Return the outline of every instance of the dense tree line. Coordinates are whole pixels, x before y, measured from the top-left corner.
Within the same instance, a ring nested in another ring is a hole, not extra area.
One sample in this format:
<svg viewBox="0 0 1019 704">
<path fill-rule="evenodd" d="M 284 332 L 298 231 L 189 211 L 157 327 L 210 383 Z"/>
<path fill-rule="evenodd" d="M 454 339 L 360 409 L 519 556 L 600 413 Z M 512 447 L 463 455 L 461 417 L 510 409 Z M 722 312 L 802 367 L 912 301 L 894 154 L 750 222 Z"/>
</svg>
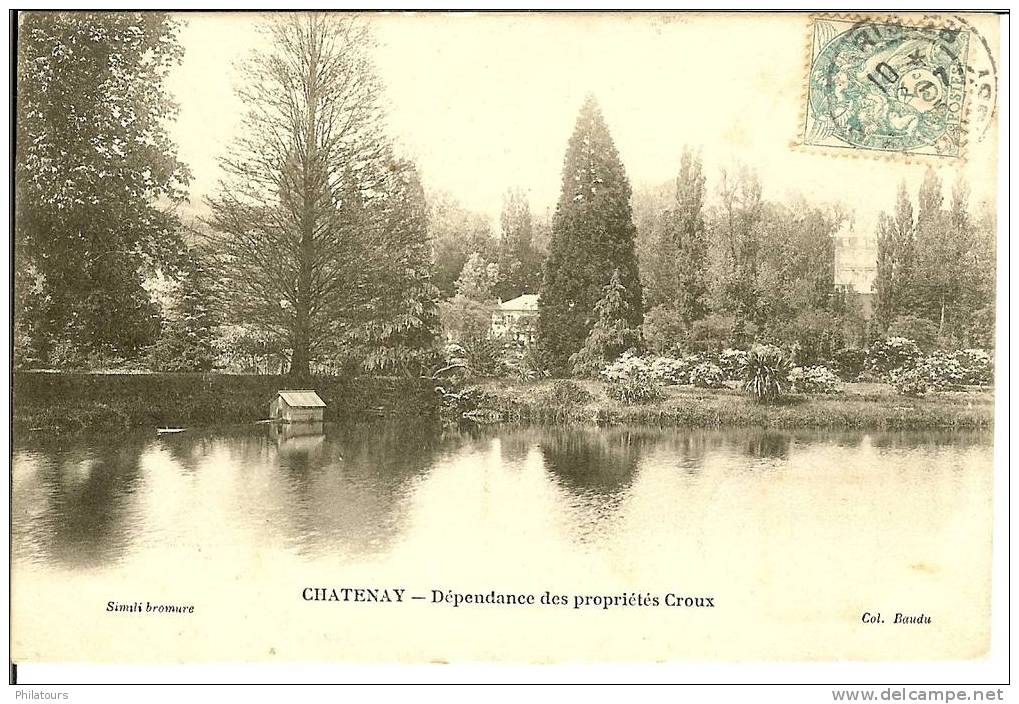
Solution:
<svg viewBox="0 0 1019 704">
<path fill-rule="evenodd" d="M 850 216 L 838 205 L 814 205 L 797 196 L 786 203 L 767 201 L 758 175 L 744 166 L 722 170 L 713 194 L 708 191 L 700 155 L 684 150 L 673 188 L 643 189 L 633 199 L 640 278 L 636 284 L 617 278 L 591 306 L 574 298 L 544 300 L 545 295 L 579 289 L 598 276 L 605 286 L 616 272 L 612 261 L 591 262 L 607 233 L 627 231 L 616 223 L 629 217 L 628 208 L 606 209 L 593 226 L 570 214 L 586 201 L 576 188 L 587 181 L 628 193 L 625 179 L 588 179 L 593 164 L 612 163 L 618 158 L 609 138 L 589 138 L 577 129 L 569 146 L 559 211 L 569 216 L 556 222 L 583 225 L 562 230 L 573 249 L 555 261 L 557 229 L 553 230 L 552 256 L 547 263 L 542 305 L 570 310 L 577 326 L 575 336 L 564 344 L 566 326 L 557 323 L 543 327 L 539 341 L 551 368 L 569 372 L 570 364 L 562 364 L 564 348 L 580 355 L 577 372 L 594 369 L 600 342 L 614 329 L 613 340 L 629 339 L 633 350 L 713 350 L 767 342 L 791 349 L 798 364 L 830 360 L 842 348 L 861 346 L 884 334 L 913 338 L 928 348 L 992 347 L 994 326 L 994 221 L 990 213 L 973 216 L 965 183 L 956 183 L 946 206 L 941 181 L 929 170 L 919 189 L 915 214 L 904 184 L 900 189 L 893 215 L 881 215 L 878 231 L 877 280 L 873 291 L 857 291 L 835 283 L 836 245 L 840 234 L 856 235 Z M 863 311 L 864 296 L 875 295 L 875 320 L 869 323 Z M 584 150 L 599 144 L 601 161 L 584 152 L 575 167 L 578 140 Z M 628 335 L 644 310 L 639 341 Z M 642 306 L 634 310 L 633 293 L 643 288 Z M 609 309 L 619 317 L 614 323 L 605 319 Z M 628 254 L 617 254 L 614 260 L 626 262 Z M 617 352 L 609 349 L 603 362 Z"/>
<path fill-rule="evenodd" d="M 18 364 L 79 368 L 127 361 L 169 371 L 205 371 L 221 366 L 305 376 L 315 371 L 358 369 L 415 374 L 438 353 L 441 338 L 499 353 L 491 338 L 491 313 L 499 301 L 539 293 L 537 361 L 558 374 L 591 374 L 626 350 L 713 350 L 765 341 L 794 349 L 799 363 L 811 363 L 881 334 L 909 336 L 924 346 L 993 346 L 995 221 L 987 209 L 974 211 L 964 182 L 953 183 L 947 202 L 939 176 L 929 170 L 913 198 L 904 182 L 878 221 L 874 320 L 863 319 L 860 294 L 834 285 L 837 234 L 852 228 L 851 217 L 838 206 L 768 200 L 758 174 L 744 166 L 730 166 L 709 183 L 701 153 L 684 149 L 672 184 L 634 191 L 595 98 L 584 100 L 565 151 L 559 200 L 551 216 L 533 210 L 524 189 L 507 188 L 497 226 L 443 192 L 426 195 L 414 164 L 399 154 L 386 130 L 369 29 L 354 19 L 311 13 L 284 15 L 267 23 L 268 44 L 245 63 L 238 93 L 245 106 L 241 130 L 221 162 L 224 176 L 203 221 L 183 223 L 174 208 L 184 198 L 189 176 L 165 130 L 174 107 L 163 86 L 167 72 L 181 59 L 177 21 L 162 13 L 31 13 L 22 15 L 18 51 L 18 112 L 15 169 L 15 349 Z"/>
<path fill-rule="evenodd" d="M 975 217 L 970 210 L 968 186 L 961 181 L 954 184 L 947 205 L 944 199 L 944 184 L 933 170 L 928 170 L 919 186 L 915 211 L 905 181 L 900 184 L 893 211 L 880 216 L 877 228 L 878 249 L 875 316 L 881 329 L 914 339 L 923 346 L 969 347 L 992 348 L 994 340 L 995 266 L 995 226 L 993 213 L 986 211 Z"/>
<path fill-rule="evenodd" d="M 184 198 L 188 175 L 164 129 L 174 110 L 163 85 L 167 72 L 181 57 L 176 21 L 162 13 L 32 13 L 23 15 L 18 59 L 19 103 L 17 172 L 16 315 L 19 363 L 77 368 L 129 363 L 176 371 L 208 371 L 223 356 L 263 361 L 268 372 L 282 356 L 291 375 L 304 378 L 311 370 L 355 364 L 374 371 L 414 373 L 435 351 L 438 329 L 437 292 L 433 284 L 427 206 L 415 166 L 397 154 L 384 130 L 380 84 L 371 65 L 371 33 L 357 20 L 310 13 L 283 15 L 267 22 L 268 48 L 254 53 L 244 66 L 239 94 L 246 107 L 241 130 L 221 163 L 224 175 L 218 192 L 207 200 L 212 214 L 196 227 L 184 227 L 169 205 Z"/>
<path fill-rule="evenodd" d="M 745 348 L 755 340 L 797 347 L 803 358 L 815 359 L 861 339 L 864 333 L 859 301 L 852 293 L 838 290 L 834 284 L 835 237 L 847 219 L 837 206 L 814 206 L 799 198 L 787 204 L 766 201 L 758 175 L 744 166 L 722 171 L 712 200 L 699 158 L 686 151 L 682 157 L 674 194 L 641 193 L 638 216 L 639 228 L 638 249 L 649 308 L 643 330 L 645 346 L 663 353 L 671 348 L 718 351 L 726 347 Z"/>
</svg>

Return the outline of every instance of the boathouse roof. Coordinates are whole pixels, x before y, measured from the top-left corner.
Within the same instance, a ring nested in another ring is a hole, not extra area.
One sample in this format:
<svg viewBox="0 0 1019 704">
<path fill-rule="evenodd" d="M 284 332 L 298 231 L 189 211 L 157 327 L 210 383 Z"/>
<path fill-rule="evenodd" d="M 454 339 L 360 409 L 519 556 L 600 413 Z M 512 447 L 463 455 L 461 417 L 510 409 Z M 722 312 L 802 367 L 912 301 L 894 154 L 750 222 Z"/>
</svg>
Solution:
<svg viewBox="0 0 1019 704">
<path fill-rule="evenodd" d="M 327 406 L 314 390 L 281 390 L 277 393 L 291 408 L 321 408 Z"/>
</svg>

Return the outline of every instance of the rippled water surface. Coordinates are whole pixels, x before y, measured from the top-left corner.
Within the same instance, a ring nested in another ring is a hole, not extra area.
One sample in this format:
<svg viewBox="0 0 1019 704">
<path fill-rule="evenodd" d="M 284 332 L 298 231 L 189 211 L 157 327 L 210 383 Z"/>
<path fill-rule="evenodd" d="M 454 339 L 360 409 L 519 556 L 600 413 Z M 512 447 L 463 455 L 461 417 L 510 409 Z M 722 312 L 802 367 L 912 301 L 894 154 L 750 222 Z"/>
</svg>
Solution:
<svg viewBox="0 0 1019 704">
<path fill-rule="evenodd" d="M 785 432 L 737 429 L 711 431 L 610 428 L 503 428 L 451 433 L 404 425 L 276 427 L 250 426 L 158 436 L 150 432 L 114 437 L 18 438 L 14 450 L 12 507 L 15 649 L 29 659 L 381 659 L 564 659 L 708 657 L 803 658 L 973 656 L 986 646 L 991 520 L 991 446 L 989 434 Z M 533 592 L 565 595 L 626 593 L 711 595 L 713 610 L 646 608 L 457 608 L 430 604 L 429 599 L 393 606 L 313 603 L 300 596 L 307 587 L 394 586 L 431 598 L 432 590 Z M 109 602 L 152 601 L 193 604 L 197 615 L 176 620 L 108 613 Z M 921 634 L 887 626 L 861 627 L 864 611 L 935 613 L 936 623 Z"/>
</svg>

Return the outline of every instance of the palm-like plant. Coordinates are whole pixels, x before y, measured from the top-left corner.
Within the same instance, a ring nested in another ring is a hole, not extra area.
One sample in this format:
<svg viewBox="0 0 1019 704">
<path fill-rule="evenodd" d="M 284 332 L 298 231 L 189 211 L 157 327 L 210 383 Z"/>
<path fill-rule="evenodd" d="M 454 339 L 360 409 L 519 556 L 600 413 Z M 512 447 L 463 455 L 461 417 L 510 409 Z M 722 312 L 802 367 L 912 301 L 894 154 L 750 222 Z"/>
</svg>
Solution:
<svg viewBox="0 0 1019 704">
<path fill-rule="evenodd" d="M 759 402 L 769 402 L 775 400 L 788 388 L 789 360 L 781 349 L 770 345 L 755 345 L 748 353 L 742 363 L 740 372 L 744 391 L 751 394 Z"/>
</svg>

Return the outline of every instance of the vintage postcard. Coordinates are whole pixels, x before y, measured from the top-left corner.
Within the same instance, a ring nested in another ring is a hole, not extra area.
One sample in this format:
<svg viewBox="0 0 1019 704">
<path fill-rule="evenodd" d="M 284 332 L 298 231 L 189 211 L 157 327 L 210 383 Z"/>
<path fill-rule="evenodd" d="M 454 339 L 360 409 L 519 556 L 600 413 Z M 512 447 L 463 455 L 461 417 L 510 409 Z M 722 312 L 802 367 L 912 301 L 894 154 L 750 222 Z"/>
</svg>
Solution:
<svg viewBox="0 0 1019 704">
<path fill-rule="evenodd" d="M 11 544 L 11 643 L 13 663 L 471 663 L 986 661 L 1004 615 L 991 607 L 995 480 L 995 376 L 1004 372 L 997 294 L 1001 16 L 993 13 L 369 12 L 30 11 L 12 14 L 14 67 Z"/>
</svg>

